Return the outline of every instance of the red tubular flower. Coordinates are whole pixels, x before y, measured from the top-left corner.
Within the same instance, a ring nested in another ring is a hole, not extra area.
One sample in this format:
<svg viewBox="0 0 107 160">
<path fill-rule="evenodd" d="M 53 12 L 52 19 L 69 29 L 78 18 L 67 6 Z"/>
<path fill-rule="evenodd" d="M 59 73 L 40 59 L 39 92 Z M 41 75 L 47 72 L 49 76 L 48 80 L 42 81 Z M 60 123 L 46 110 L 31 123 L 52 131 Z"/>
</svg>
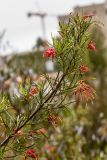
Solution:
<svg viewBox="0 0 107 160">
<path fill-rule="evenodd" d="M 53 48 L 49 48 L 48 50 L 44 52 L 43 56 L 46 58 L 48 58 L 52 57 L 52 61 L 54 61 L 55 54 L 55 50 Z"/>
<path fill-rule="evenodd" d="M 80 99 L 84 101 L 84 100 L 87 101 L 91 100 L 92 101 L 94 99 L 95 95 L 95 91 L 92 87 L 85 83 L 86 82 L 81 81 L 79 85 L 76 89 L 75 93 L 79 98 Z"/>
<path fill-rule="evenodd" d="M 81 73 L 86 73 L 90 71 L 90 68 L 86 66 L 82 65 L 80 65 L 80 69 L 79 67 Z"/>
<path fill-rule="evenodd" d="M 90 18 L 91 18 L 96 15 L 92 14 L 86 14 L 88 15 L 84 15 L 83 18 L 84 20 Z"/>
<path fill-rule="evenodd" d="M 48 118 L 48 122 L 49 122 L 55 127 L 57 127 L 61 122 L 61 118 L 52 114 L 49 114 Z"/>
<path fill-rule="evenodd" d="M 92 41 L 90 41 L 88 45 L 88 49 L 89 49 L 93 51 L 97 51 L 96 46 L 96 44 Z"/>
<path fill-rule="evenodd" d="M 36 133 L 41 134 L 46 134 L 47 132 L 48 131 L 44 128 L 42 128 L 36 131 L 38 132 Z"/>
<path fill-rule="evenodd" d="M 32 158 L 38 158 L 38 154 L 36 154 L 36 150 L 32 149 L 28 149 L 26 152 L 26 155 Z"/>
<path fill-rule="evenodd" d="M 37 87 L 33 86 L 32 86 L 30 90 L 29 95 L 31 97 L 39 92 L 39 89 Z"/>
</svg>

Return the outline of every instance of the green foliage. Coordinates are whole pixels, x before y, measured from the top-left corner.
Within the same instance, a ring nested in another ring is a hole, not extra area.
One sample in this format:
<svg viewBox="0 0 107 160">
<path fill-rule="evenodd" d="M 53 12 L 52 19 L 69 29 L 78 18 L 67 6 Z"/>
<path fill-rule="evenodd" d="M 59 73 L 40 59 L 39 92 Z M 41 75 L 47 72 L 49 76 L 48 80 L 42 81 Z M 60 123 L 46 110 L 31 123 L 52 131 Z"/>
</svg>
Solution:
<svg viewBox="0 0 107 160">
<path fill-rule="evenodd" d="M 4 96 L 3 98 L 1 95 L 0 100 L 0 113 L 10 108 L 11 106 L 10 102 L 9 101 L 8 97 Z"/>
<path fill-rule="evenodd" d="M 47 129 L 51 126 L 49 130 L 49 137 L 51 134 L 51 129 L 57 127 L 61 122 L 60 116 L 66 114 L 61 112 L 67 109 L 73 103 L 75 108 L 78 107 L 79 98 L 74 96 L 79 93 L 79 97 L 83 93 L 85 99 L 83 100 L 92 99 L 94 95 L 93 89 L 90 86 L 85 84 L 86 74 L 81 74 L 80 65 L 86 64 L 87 52 L 87 47 L 89 40 L 88 30 L 92 23 L 91 19 L 85 20 L 78 15 L 75 16 L 71 16 L 68 23 L 61 22 L 59 25 L 60 29 L 59 31 L 60 39 L 53 38 L 53 46 L 51 46 L 56 51 L 52 53 L 55 54 L 55 61 L 58 65 L 59 69 L 58 73 L 53 77 L 47 74 L 45 74 L 39 78 L 36 82 L 29 81 L 25 81 L 20 86 L 20 96 L 16 96 L 11 102 L 11 112 L 5 111 L 0 117 L 3 130 L 1 132 L 0 147 L 4 149 L 4 157 L 6 157 L 8 152 L 10 153 L 10 157 L 19 157 L 19 155 L 26 159 L 28 155 L 27 154 L 26 150 L 31 149 L 35 149 L 38 154 L 35 154 L 35 159 L 38 159 L 37 155 L 41 156 L 42 152 L 44 153 L 44 157 L 51 159 L 53 158 L 57 160 L 60 159 L 66 160 L 67 159 L 77 159 L 79 152 L 79 147 L 75 152 L 75 145 L 72 149 L 72 143 L 76 142 L 76 147 L 79 145 L 77 142 L 81 142 L 81 138 L 73 132 L 71 136 L 75 137 L 74 139 L 68 135 L 64 136 L 68 142 L 67 143 L 67 147 L 59 149 L 59 154 L 51 154 L 51 151 L 55 153 L 54 141 L 50 140 L 47 135 L 45 135 Z M 44 67 L 42 71 L 42 62 L 41 58 L 42 54 L 33 54 L 26 56 L 26 60 L 24 55 L 18 56 L 17 59 L 14 55 L 13 59 L 8 64 L 13 71 L 16 72 L 22 73 L 29 68 L 33 68 L 36 73 L 38 67 L 43 74 L 44 70 Z M 71 115 L 73 123 L 73 116 L 75 116 L 75 121 L 76 123 L 78 119 L 78 115 L 74 110 Z M 50 55 L 50 51 L 47 51 L 47 58 L 49 58 L 53 55 Z M 35 57 L 38 56 L 39 61 L 35 64 Z M 84 154 L 81 154 L 78 160 L 84 158 Z M 45 144 L 45 138 L 47 146 L 50 142 L 52 146 L 46 147 Z M 84 136 L 82 137 L 82 142 L 86 144 Z M 80 143 L 80 148 L 84 144 Z M 41 151 L 44 147 L 46 151 Z M 30 151 L 30 158 L 32 157 L 31 155 L 32 153 Z M 61 140 L 59 134 L 59 141 Z M 69 154 L 66 153 L 69 151 Z M 73 152 L 75 153 L 73 156 Z"/>
<path fill-rule="evenodd" d="M 75 56 L 76 60 L 76 64 L 75 65 L 74 63 L 75 67 L 79 68 L 78 67 L 82 62 L 84 65 L 84 61 L 88 60 L 87 59 L 87 55 L 89 55 L 85 53 L 87 53 L 87 44 L 89 40 L 89 37 L 87 31 L 92 22 L 90 21 L 84 21 L 83 18 L 77 15 L 78 16 L 70 18 L 69 23 L 67 24 L 63 22 L 61 22 L 59 23 L 60 27 L 59 33 L 60 35 L 60 40 L 58 39 L 54 39 L 53 37 L 53 45 L 55 46 L 57 54 L 56 60 L 59 65 L 59 66 L 63 64 L 61 67 L 63 70 L 64 72 L 64 67 L 66 67 L 69 62 L 68 61 L 69 59 L 70 61 L 71 57 Z M 63 63 L 62 62 L 63 60 Z"/>
</svg>

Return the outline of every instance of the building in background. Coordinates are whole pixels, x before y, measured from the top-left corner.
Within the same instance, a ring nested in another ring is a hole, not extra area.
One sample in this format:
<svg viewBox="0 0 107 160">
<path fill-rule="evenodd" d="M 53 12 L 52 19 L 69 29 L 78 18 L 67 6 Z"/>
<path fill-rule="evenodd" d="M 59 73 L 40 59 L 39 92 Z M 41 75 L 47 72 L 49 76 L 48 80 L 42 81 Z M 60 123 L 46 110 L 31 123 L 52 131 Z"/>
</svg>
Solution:
<svg viewBox="0 0 107 160">
<path fill-rule="evenodd" d="M 103 3 L 98 4 L 94 4 L 83 6 L 76 6 L 73 11 L 74 14 L 79 13 L 81 15 L 86 15 L 91 13 L 95 14 L 95 20 L 96 20 L 101 24 L 101 23 L 104 24 L 100 26 L 103 26 L 101 27 L 105 34 L 106 38 L 107 41 L 107 0 Z M 59 18 L 59 21 L 63 21 L 67 22 L 69 18 L 69 15 L 65 15 L 57 17 Z"/>
</svg>

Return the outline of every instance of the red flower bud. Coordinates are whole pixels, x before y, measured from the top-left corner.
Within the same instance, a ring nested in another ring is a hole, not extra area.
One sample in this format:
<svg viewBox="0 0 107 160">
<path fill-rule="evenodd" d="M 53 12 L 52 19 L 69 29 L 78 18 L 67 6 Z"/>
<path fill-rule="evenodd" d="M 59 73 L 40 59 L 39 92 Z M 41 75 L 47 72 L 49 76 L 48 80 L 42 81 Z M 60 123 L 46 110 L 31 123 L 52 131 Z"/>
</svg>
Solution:
<svg viewBox="0 0 107 160">
<path fill-rule="evenodd" d="M 86 73 L 90 71 L 90 68 L 86 66 L 82 65 L 80 65 L 80 69 L 79 67 L 81 73 Z"/>
<path fill-rule="evenodd" d="M 92 41 L 90 41 L 88 45 L 88 49 L 89 49 L 93 51 L 97 51 L 96 46 L 96 44 Z"/>
<path fill-rule="evenodd" d="M 48 50 L 44 52 L 43 56 L 46 58 L 48 58 L 52 57 L 52 61 L 54 61 L 55 51 L 53 48 L 49 48 Z"/>
<path fill-rule="evenodd" d="M 33 86 L 32 86 L 30 90 L 29 95 L 31 97 L 39 92 L 39 89 L 37 87 Z"/>
<path fill-rule="evenodd" d="M 36 150 L 32 149 L 28 149 L 26 152 L 26 155 L 32 158 L 38 158 L 38 154 L 36 154 Z"/>
</svg>

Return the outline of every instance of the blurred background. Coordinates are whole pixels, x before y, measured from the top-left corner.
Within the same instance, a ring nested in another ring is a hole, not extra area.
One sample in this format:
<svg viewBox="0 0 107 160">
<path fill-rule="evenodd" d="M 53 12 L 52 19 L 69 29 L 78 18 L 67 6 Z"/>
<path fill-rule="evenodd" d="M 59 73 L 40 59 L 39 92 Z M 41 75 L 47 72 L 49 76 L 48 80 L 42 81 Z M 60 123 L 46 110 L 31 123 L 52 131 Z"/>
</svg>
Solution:
<svg viewBox="0 0 107 160">
<path fill-rule="evenodd" d="M 8 1 L 4 0 L 0 0 L 0 16 L 1 22 L 0 29 L 0 33 L 5 33 L 4 40 L 5 43 L 6 41 L 5 47 L 3 44 L 1 53 L 4 55 L 4 54 L 8 54 L 12 52 L 26 51 L 31 49 L 35 43 L 36 39 L 39 37 L 44 38 L 44 36 L 42 31 L 41 20 L 41 16 L 39 16 L 44 14 L 45 33 L 45 37 L 47 40 L 51 40 L 51 32 L 53 36 L 54 35 L 57 35 L 58 23 L 58 16 L 63 15 L 69 14 L 69 13 L 74 11 L 76 6 L 81 6 L 88 5 L 86 6 L 92 5 L 93 8 L 96 3 L 98 8 L 99 4 L 103 5 L 105 1 L 103 0 L 76 0 L 78 1 L 72 0 L 63 0 L 63 3 L 61 0 L 57 1 L 58 0 L 53 1 L 45 0 L 22 0 L 24 1 L 18 0 L 10 0 Z M 33 15 L 28 18 L 27 14 L 30 13 L 37 13 L 41 15 Z M 6 43 L 7 45 L 9 47 L 6 47 Z M 100 9 L 98 12 L 100 13 Z"/>
<path fill-rule="evenodd" d="M 21 74 L 27 75 L 31 75 L 36 77 L 37 75 L 47 71 L 50 72 L 55 72 L 56 68 L 55 64 L 50 61 L 44 62 L 42 55 L 43 51 L 48 47 L 49 43 L 51 43 L 52 36 L 58 36 L 58 29 L 59 21 L 63 21 L 67 22 L 69 18 L 70 13 L 74 14 L 78 13 L 84 15 L 82 14 L 87 14 L 91 13 L 95 14 L 95 20 L 99 23 L 99 27 L 96 27 L 101 31 L 102 37 L 102 47 L 106 48 L 107 40 L 107 0 L 76 0 L 78 1 L 70 0 L 63 0 L 63 3 L 61 0 L 57 1 L 57 0 L 52 1 L 46 0 L 22 0 L 7 0 L 9 1 L 4 0 L 0 0 L 0 18 L 1 22 L 0 29 L 0 74 L 1 74 L 0 78 L 1 88 L 3 87 L 4 81 L 10 79 L 8 78 L 16 79 L 16 75 L 20 77 Z M 94 34 L 95 34 L 94 38 L 98 39 L 99 33 L 100 32 L 95 29 Z M 104 52 L 104 56 L 107 57 L 105 53 Z M 10 83 L 8 80 L 6 84 Z M 98 35 L 98 36 L 95 33 L 98 32 Z"/>
<path fill-rule="evenodd" d="M 78 13 L 82 15 L 90 14 L 95 14 L 94 20 L 97 21 L 96 26 L 91 29 L 91 36 L 92 40 L 96 42 L 97 50 L 98 48 L 97 54 L 89 54 L 88 60 L 91 67 L 92 68 L 91 75 L 96 78 L 92 84 L 95 89 L 97 93 L 96 99 L 93 104 L 88 104 L 89 107 L 83 108 L 84 104 L 75 104 L 69 113 L 63 111 L 64 117 L 64 124 L 55 132 L 51 132 L 50 141 L 53 145 L 57 144 L 57 148 L 49 151 L 48 157 L 50 157 L 50 160 L 94 160 L 107 160 L 107 93 L 107 0 L 53 0 L 55 1 L 45 0 L 0 0 L 0 89 L 1 93 L 8 95 L 11 101 L 16 94 L 20 97 L 18 83 L 23 82 L 29 77 L 33 80 L 37 80 L 41 74 L 48 72 L 51 76 L 55 76 L 57 70 L 57 66 L 53 62 L 44 60 L 42 55 L 44 51 L 48 46 L 51 41 L 52 36 L 58 37 L 58 25 L 59 21 L 63 21 L 67 22 L 69 17 L 69 13 L 75 14 Z"/>
</svg>

